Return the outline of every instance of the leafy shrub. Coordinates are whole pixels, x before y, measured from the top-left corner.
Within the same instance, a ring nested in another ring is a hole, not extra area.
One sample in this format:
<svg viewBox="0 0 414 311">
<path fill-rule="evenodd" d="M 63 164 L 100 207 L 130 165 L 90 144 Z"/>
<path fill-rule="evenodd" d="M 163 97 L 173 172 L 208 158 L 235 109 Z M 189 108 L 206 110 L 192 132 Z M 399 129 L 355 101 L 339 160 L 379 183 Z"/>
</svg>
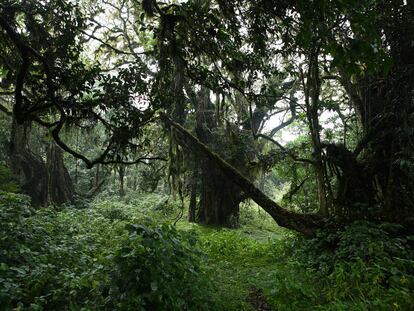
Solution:
<svg viewBox="0 0 414 311">
<path fill-rule="evenodd" d="M 58 211 L 46 208 L 35 211 L 29 205 L 29 198 L 21 194 L 0 193 L 0 309 L 10 310 L 16 308 L 20 310 L 111 310 L 115 309 L 132 310 L 200 310 L 215 309 L 209 294 L 209 282 L 201 267 L 203 255 L 195 248 L 196 238 L 194 234 L 178 232 L 174 227 L 168 225 L 154 226 L 130 225 L 132 221 L 146 222 L 140 213 L 136 216 L 138 207 L 115 202 L 104 202 L 89 209 L 64 208 Z"/>
<path fill-rule="evenodd" d="M 392 309 L 400 309 L 407 310 L 414 306 L 414 299 L 411 294 L 414 290 L 414 251 L 410 246 L 406 237 L 392 236 L 391 233 L 396 229 L 394 225 L 385 224 L 380 226 L 366 222 L 357 222 L 349 226 L 345 230 L 324 238 L 337 242 L 337 246 L 332 255 L 322 254 L 321 262 L 326 266 L 325 270 L 328 274 L 328 283 L 337 285 L 328 289 L 326 293 L 328 298 L 335 300 L 341 299 L 346 301 L 361 300 L 360 304 L 366 308 L 387 310 Z"/>
<path fill-rule="evenodd" d="M 125 310 L 205 310 L 214 308 L 207 294 L 209 289 L 202 271 L 200 267 L 201 263 L 200 251 L 195 248 L 196 238 L 191 234 L 179 233 L 173 226 L 163 225 L 150 227 L 132 224 L 128 226 L 130 234 L 123 242 L 121 246 L 113 255 L 114 268 L 111 273 L 112 285 L 110 291 L 110 297 L 116 309 Z"/>
<path fill-rule="evenodd" d="M 148 218 L 162 222 L 166 221 L 166 218 L 170 218 L 170 220 L 177 218 L 181 211 L 181 205 L 177 202 L 171 200 L 167 200 L 167 196 L 156 194 L 143 194 L 135 193 L 133 196 L 131 192 L 130 194 L 118 200 L 110 199 L 96 198 L 92 205 L 96 209 L 100 211 L 106 217 L 115 220 L 141 220 Z"/>
<path fill-rule="evenodd" d="M 251 286 L 262 289 L 269 303 L 276 310 L 412 310 L 414 303 L 414 252 L 412 248 L 412 237 L 402 237 L 398 235 L 399 228 L 390 224 L 377 225 L 365 222 L 357 222 L 337 232 L 321 232 L 312 239 L 300 238 L 280 230 L 277 236 L 266 227 L 259 231 L 253 227 L 262 220 L 262 215 L 255 215 L 253 209 L 247 211 L 244 226 L 237 230 L 211 228 L 185 223 L 188 232 L 178 231 L 170 225 L 144 225 L 167 219 L 155 206 L 164 200 L 158 196 L 144 196 L 128 203 L 109 201 L 96 202 L 89 208 L 81 210 L 67 207 L 58 211 L 51 209 L 33 210 L 29 205 L 29 198 L 23 195 L 0 192 L 0 310 L 249 310 L 246 300 Z M 195 236 L 193 230 L 197 230 L 201 236 Z M 269 239 L 269 234 L 277 239 Z"/>
<path fill-rule="evenodd" d="M 132 215 L 128 215 L 128 210 L 126 205 L 124 204 L 116 202 L 112 202 L 106 201 L 94 207 L 98 207 L 97 210 L 106 218 L 113 221 L 118 220 L 130 220 Z"/>
<path fill-rule="evenodd" d="M 410 237 L 392 236 L 395 226 L 389 225 L 377 225 L 366 222 L 357 222 L 335 233 L 321 232 L 313 239 L 297 238 L 290 241 L 291 245 L 286 244 L 285 248 L 280 254 L 279 260 L 284 266 L 271 272 L 275 283 L 267 285 L 272 289 L 266 292 L 275 307 L 281 310 L 310 309 L 310 307 L 327 310 L 410 310 L 414 305 L 414 299 L 412 293 L 414 289 L 414 251 L 409 244 Z"/>
<path fill-rule="evenodd" d="M 30 258 L 27 248 L 25 246 L 26 242 L 30 239 L 31 235 L 25 223 L 26 218 L 33 214 L 33 210 L 29 207 L 30 198 L 24 195 L 1 192 L 0 195 L 0 305 L 6 306 L 10 305 L 13 298 L 21 295 L 23 290 L 19 285 L 14 283 L 13 275 L 24 277 L 26 273 L 27 267 L 21 265 Z"/>
<path fill-rule="evenodd" d="M 101 263 L 100 259 L 108 246 L 104 243 L 115 230 L 104 218 L 93 212 L 89 211 L 66 210 L 61 212 L 57 212 L 51 209 L 43 209 L 35 212 L 29 205 L 29 198 L 21 194 L 0 193 L 0 306 L 6 310 L 17 308 L 21 310 L 39 310 L 43 309 L 62 310 L 73 308 L 78 309 L 82 306 L 104 304 L 98 287 L 99 283 L 106 283 L 105 276 L 98 267 Z"/>
<path fill-rule="evenodd" d="M 3 164 L 0 163 L 0 191 L 9 192 L 15 193 L 20 191 L 20 187 L 17 181 L 17 180 L 14 179 L 12 174 L 9 168 Z"/>
</svg>

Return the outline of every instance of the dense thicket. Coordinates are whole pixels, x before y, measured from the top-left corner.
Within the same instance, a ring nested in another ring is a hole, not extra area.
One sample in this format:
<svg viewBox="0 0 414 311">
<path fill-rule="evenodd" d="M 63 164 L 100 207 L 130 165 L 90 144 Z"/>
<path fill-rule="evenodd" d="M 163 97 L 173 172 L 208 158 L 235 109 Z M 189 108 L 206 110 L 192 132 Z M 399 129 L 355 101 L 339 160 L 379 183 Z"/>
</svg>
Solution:
<svg viewBox="0 0 414 311">
<path fill-rule="evenodd" d="M 255 208 L 242 208 L 240 220 L 242 227 L 238 229 L 217 229 L 191 224 L 182 219 L 176 226 L 156 224 L 170 220 L 179 210 L 179 204 L 160 207 L 166 198 L 155 194 L 135 196 L 122 200 L 98 199 L 83 210 L 69 206 L 58 211 L 52 208 L 34 209 L 29 205 L 29 198 L 23 195 L 0 193 L 0 310 L 7 310 L 148 310 L 251 310 L 251 306 L 258 310 L 271 307 L 275 310 L 363 310 L 367 309 L 386 310 L 411 310 L 413 305 L 414 276 L 412 238 L 398 236 L 399 226 L 387 224 L 379 226 L 364 222 L 358 222 L 336 232 L 320 232 L 312 240 L 294 236 L 274 226 L 272 219 Z"/>
</svg>

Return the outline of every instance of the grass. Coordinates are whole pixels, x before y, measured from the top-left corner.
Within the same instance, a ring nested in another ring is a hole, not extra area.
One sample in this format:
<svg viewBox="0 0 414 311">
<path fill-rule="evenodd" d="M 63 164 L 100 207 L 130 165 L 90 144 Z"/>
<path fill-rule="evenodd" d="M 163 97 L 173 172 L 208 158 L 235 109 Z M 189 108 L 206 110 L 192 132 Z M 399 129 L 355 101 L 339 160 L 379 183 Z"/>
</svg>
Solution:
<svg viewBox="0 0 414 311">
<path fill-rule="evenodd" d="M 246 300 L 252 287 L 264 288 L 267 293 L 266 286 L 269 282 L 268 278 L 270 270 L 277 265 L 274 252 L 277 248 L 276 243 L 290 233 L 277 225 L 271 218 L 254 204 L 249 203 L 241 206 L 240 221 L 240 227 L 236 229 L 221 228 L 196 224 L 187 222 L 187 214 L 185 210 L 182 217 L 177 221 L 176 226 L 178 230 L 189 232 L 195 232 L 199 240 L 199 248 L 206 254 L 205 269 L 213 284 L 215 298 L 223 310 L 252 310 L 251 306 Z M 167 198 L 157 195 L 146 195 L 138 200 L 127 198 L 124 203 L 111 200 L 94 203 L 95 208 L 102 209 L 107 213 L 111 213 L 115 210 L 119 210 L 135 221 L 144 221 L 151 217 L 152 221 L 173 223 L 179 213 L 179 206 L 173 203 L 165 204 Z"/>
<path fill-rule="evenodd" d="M 386 239 L 380 235 L 387 234 L 363 224 L 360 231 L 352 228 L 348 232 L 322 236 L 310 241 L 298 239 L 293 232 L 277 226 L 273 219 L 253 204 L 245 204 L 241 208 L 239 229 L 228 229 L 205 226 L 187 222 L 185 213 L 176 225 L 179 230 L 195 232 L 198 237 L 200 249 L 206 254 L 205 271 L 213 284 L 215 300 L 219 302 L 221 310 L 252 310 L 251 305 L 246 300 L 252 288 L 258 288 L 262 290 L 267 301 L 274 310 L 414 310 L 414 261 L 412 248 L 409 253 L 389 253 L 387 249 L 391 249 L 395 243 L 401 248 L 408 248 L 408 243 L 399 244 L 398 239 Z M 152 217 L 161 222 L 172 222 L 178 213 L 178 206 L 170 205 L 161 213 L 162 208 L 155 209 L 156 215 Z M 146 217 L 152 213 L 151 207 L 158 196 L 149 196 L 151 204 L 147 206 L 148 210 L 142 209 L 142 203 L 148 200 L 141 198 L 139 206 L 128 206 L 129 213 Z M 332 247 L 321 242 L 344 239 L 343 246 L 337 250 L 328 250 Z M 395 257 L 404 257 L 405 264 L 394 268 Z M 166 198 L 158 198 L 158 202 L 155 206 L 161 207 Z M 365 261 L 361 259 L 370 251 L 372 259 Z M 396 283 L 392 281 L 394 274 L 398 274 L 401 280 Z M 342 256 L 344 252 L 349 255 Z"/>
</svg>

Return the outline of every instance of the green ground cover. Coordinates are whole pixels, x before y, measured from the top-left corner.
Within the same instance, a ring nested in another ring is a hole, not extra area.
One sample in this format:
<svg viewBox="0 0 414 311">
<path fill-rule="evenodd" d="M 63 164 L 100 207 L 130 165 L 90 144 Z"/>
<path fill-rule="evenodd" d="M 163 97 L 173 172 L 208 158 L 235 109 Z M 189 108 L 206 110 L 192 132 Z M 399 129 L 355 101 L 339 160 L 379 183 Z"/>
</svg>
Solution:
<svg viewBox="0 0 414 311">
<path fill-rule="evenodd" d="M 369 223 L 356 223 L 339 232 L 321 233 L 312 239 L 304 239 L 276 226 L 268 216 L 253 206 L 243 206 L 239 229 L 223 229 L 188 223 L 184 216 L 177 221 L 180 210 L 178 203 L 166 203 L 166 198 L 158 195 L 142 195 L 122 200 L 98 200 L 80 207 L 72 206 L 34 210 L 29 206 L 27 198 L 21 195 L 1 193 L 0 205 L 0 310 L 255 310 L 248 296 L 257 289 L 263 294 L 259 298 L 273 310 L 411 310 L 414 305 L 414 268 L 412 238 L 397 235 L 398 228 L 390 225 L 377 226 Z"/>
</svg>

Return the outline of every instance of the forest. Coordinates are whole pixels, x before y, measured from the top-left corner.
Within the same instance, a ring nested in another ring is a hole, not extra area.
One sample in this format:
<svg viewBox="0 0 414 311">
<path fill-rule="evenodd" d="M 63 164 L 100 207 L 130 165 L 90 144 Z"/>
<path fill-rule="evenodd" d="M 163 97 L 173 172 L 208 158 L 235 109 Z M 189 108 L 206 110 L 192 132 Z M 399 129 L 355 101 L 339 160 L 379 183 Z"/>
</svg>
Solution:
<svg viewBox="0 0 414 311">
<path fill-rule="evenodd" d="M 7 310 L 219 310 L 414 310 L 414 0 L 0 0 L 0 311 Z"/>
</svg>

